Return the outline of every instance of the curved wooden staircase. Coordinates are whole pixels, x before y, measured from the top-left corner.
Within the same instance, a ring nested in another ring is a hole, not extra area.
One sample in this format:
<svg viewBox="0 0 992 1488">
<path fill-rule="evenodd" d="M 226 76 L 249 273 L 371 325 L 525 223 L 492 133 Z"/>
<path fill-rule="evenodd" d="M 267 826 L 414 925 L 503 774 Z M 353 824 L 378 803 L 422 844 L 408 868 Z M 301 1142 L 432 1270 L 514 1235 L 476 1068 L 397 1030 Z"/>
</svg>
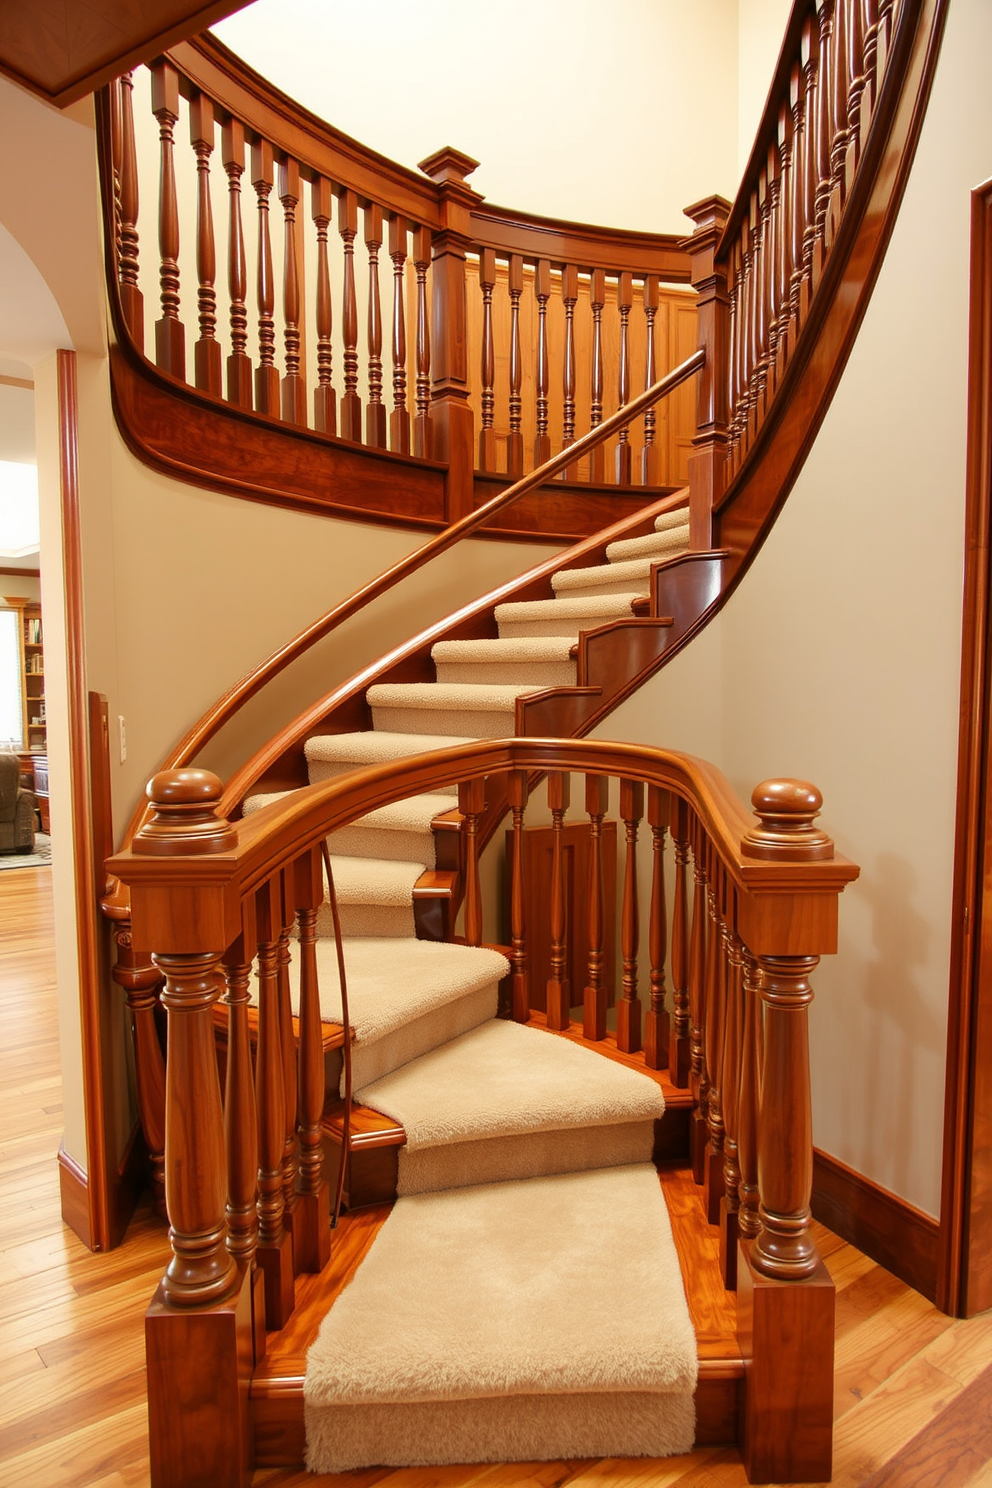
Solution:
<svg viewBox="0 0 992 1488">
<path fill-rule="evenodd" d="M 428 557 L 587 456 L 592 486 L 603 441 L 619 430 L 618 472 L 631 469 L 626 426 L 668 389 L 656 383 L 576 442 L 573 424 L 552 461 L 539 375 L 535 473 L 474 513 L 472 439 L 443 358 L 423 420 L 435 419 L 450 525 L 433 544 L 327 614 L 218 703 L 169 756 L 112 867 L 127 890 L 107 906 L 122 928 L 119 976 L 136 1011 L 143 1121 L 168 1204 L 174 1258 L 147 1318 L 153 1475 L 156 1486 L 247 1482 L 252 1464 L 302 1461 L 307 1394 L 302 1359 L 328 1306 L 357 1274 L 393 1199 L 505 1183 L 505 1204 L 526 1203 L 522 1182 L 660 1161 L 697 1335 L 696 1440 L 739 1441 L 752 1481 L 829 1478 L 833 1292 L 808 1233 L 812 1160 L 805 1016 L 816 959 L 836 947 L 836 896 L 857 872 L 813 824 L 820 796 L 803 782 L 765 782 L 754 794 L 755 824 L 711 766 L 662 752 L 580 741 L 617 704 L 695 636 L 739 583 L 803 463 L 860 322 L 905 185 L 939 44 L 943 4 L 796 0 L 762 126 L 736 204 L 710 198 L 690 210 L 698 229 L 688 242 L 702 350 L 667 381 L 700 374 L 697 427 L 687 489 L 668 492 L 428 630 L 304 710 L 225 785 L 191 767 L 206 741 L 293 658 Z M 520 845 L 528 796 L 545 773 L 552 826 L 551 969 L 541 1012 L 531 1009 Z M 571 772 L 582 772 L 592 848 L 588 984 L 569 989 L 565 968 L 563 832 Z M 626 841 L 621 926 L 622 995 L 609 1032 L 603 966 L 606 907 L 600 845 L 613 777 Z M 125 128 L 107 146 L 117 330 L 123 346 L 137 321 Z M 514 835 L 509 946 L 485 948 L 479 852 L 509 811 Z M 436 266 L 451 248 L 454 214 L 478 210 L 455 151 L 433 161 Z M 646 1009 L 638 993 L 638 832 L 646 816 L 652 850 Z M 132 337 L 125 356 L 162 394 L 186 376 L 167 306 L 155 374 Z M 281 200 L 298 205 L 300 161 L 257 132 L 253 176 L 271 191 L 274 157 L 282 152 Z M 595 1452 L 662 1451 L 656 1438 L 625 1434 L 635 1412 L 625 1384 Z M 582 1061 L 600 1059 L 633 1102 L 618 1115 L 587 1101 Z M 299 392 L 291 369 L 280 406 L 265 357 L 255 389 L 263 416 L 292 423 Z M 539 1078 L 544 1105 L 519 1093 L 514 1063 L 539 1047 L 562 1072 Z M 200 412 L 221 399 L 219 360 L 207 350 L 196 362 Z M 230 103 L 213 101 L 230 173 L 245 150 Z M 213 1072 L 217 978 L 225 981 L 225 1103 Z M 159 69 L 153 85 L 164 130 L 178 117 L 178 75 Z M 441 1135 L 431 1124 L 434 1095 L 458 1084 L 467 1093 Z M 167 1066 L 154 1033 L 154 991 L 163 976 L 170 1031 Z M 328 1256 L 329 1180 L 343 1185 L 349 1204 Z M 477 277 L 490 305 L 496 248 L 481 243 Z M 371 398 L 366 446 L 384 446 L 384 410 Z M 492 430 L 492 380 L 482 357 L 482 437 Z M 365 236 L 374 262 L 383 236 L 373 196 Z M 537 300 L 550 297 L 550 263 L 534 258 Z M 367 1447 L 313 1465 L 374 1465 Z M 204 130 L 203 78 L 183 84 Z M 194 1410 L 210 1423 L 194 1443 L 181 1423 Z M 337 182 L 349 242 L 353 187 Z M 443 1423 L 424 1461 L 446 1461 Z M 560 291 L 567 307 L 574 264 L 560 262 Z M 320 203 L 320 163 L 303 168 Z M 443 282 L 435 276 L 435 316 L 445 317 Z M 482 1118 L 506 1094 L 497 1130 Z M 562 1437 L 548 1434 L 548 1454 L 567 1456 Z M 404 1395 L 379 1402 L 401 1420 Z M 406 992 L 390 1015 L 382 1013 L 398 983 Z M 106 118 L 125 118 L 126 88 Z M 329 376 L 321 405 L 329 438 Z M 346 403 L 350 440 L 362 432 Z M 484 473 L 494 441 L 480 439 Z"/>
</svg>

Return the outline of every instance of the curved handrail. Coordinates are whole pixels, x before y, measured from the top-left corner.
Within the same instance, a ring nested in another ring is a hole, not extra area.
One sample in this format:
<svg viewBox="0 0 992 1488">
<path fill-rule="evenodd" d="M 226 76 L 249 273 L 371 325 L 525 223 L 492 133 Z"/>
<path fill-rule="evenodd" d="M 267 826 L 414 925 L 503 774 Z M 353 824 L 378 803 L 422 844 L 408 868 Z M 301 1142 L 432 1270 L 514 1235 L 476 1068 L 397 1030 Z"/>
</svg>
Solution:
<svg viewBox="0 0 992 1488">
<path fill-rule="evenodd" d="M 238 682 L 207 711 L 170 753 L 161 768 L 174 769 L 188 765 L 235 713 L 283 670 L 350 617 L 472 532 L 526 493 L 543 484 L 687 380 L 704 366 L 705 352 L 697 351 L 685 362 L 579 439 L 472 513 L 458 521 L 357 590 L 300 633 Z M 147 809 L 139 804 L 124 839 L 129 840 Z"/>
</svg>

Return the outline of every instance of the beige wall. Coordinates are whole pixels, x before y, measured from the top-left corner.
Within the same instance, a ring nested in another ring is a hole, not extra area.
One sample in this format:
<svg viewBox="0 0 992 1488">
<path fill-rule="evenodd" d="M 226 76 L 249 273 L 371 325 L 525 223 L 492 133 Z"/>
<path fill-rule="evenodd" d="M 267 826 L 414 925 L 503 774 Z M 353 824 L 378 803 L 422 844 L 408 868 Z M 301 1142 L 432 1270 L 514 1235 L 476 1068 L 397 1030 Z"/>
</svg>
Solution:
<svg viewBox="0 0 992 1488">
<path fill-rule="evenodd" d="M 611 719 L 604 732 L 692 749 L 719 762 L 745 799 L 756 782 L 772 774 L 807 776 L 824 791 L 824 824 L 863 874 L 841 899 L 841 949 L 817 972 L 813 1024 L 815 1139 L 821 1147 L 932 1214 L 938 1210 L 955 792 L 963 550 L 969 191 L 992 172 L 992 105 L 983 70 L 992 42 L 992 9 L 976 0 L 958 0 L 951 9 L 937 79 L 912 178 L 885 265 L 845 377 L 800 480 L 753 569 L 715 627 L 665 674 Z"/>
<path fill-rule="evenodd" d="M 409 167 L 448 143 L 481 161 L 471 183 L 492 201 L 529 211 L 621 227 L 673 232 L 685 231 L 684 207 L 714 190 L 732 196 L 737 182 L 737 2 L 729 0 L 616 0 L 608 7 L 590 0 L 562 4 L 512 0 L 495 10 L 474 0 L 378 0 L 371 6 L 340 0 L 260 0 L 213 28 L 221 39 L 286 91 L 346 132 Z M 352 58 L 352 65 L 328 65 L 334 56 Z M 312 37 L 311 46 L 300 49 L 299 35 Z"/>
</svg>

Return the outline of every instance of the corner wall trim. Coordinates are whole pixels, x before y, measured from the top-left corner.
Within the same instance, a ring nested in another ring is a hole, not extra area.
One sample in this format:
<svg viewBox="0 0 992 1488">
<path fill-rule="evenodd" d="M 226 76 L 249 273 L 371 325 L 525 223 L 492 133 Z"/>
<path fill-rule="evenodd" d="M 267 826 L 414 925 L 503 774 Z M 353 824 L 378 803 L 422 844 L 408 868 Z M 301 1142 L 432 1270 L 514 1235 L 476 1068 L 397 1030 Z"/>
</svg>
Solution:
<svg viewBox="0 0 992 1488">
<path fill-rule="evenodd" d="M 60 1144 L 58 1155 L 61 1210 L 62 1219 L 88 1249 L 95 1250 L 91 1228 L 89 1188 L 87 1174 L 65 1150 L 64 1145 Z"/>
<path fill-rule="evenodd" d="M 930 1300 L 936 1301 L 939 1222 L 828 1154 L 814 1149 L 812 1212 L 814 1217 Z"/>
</svg>

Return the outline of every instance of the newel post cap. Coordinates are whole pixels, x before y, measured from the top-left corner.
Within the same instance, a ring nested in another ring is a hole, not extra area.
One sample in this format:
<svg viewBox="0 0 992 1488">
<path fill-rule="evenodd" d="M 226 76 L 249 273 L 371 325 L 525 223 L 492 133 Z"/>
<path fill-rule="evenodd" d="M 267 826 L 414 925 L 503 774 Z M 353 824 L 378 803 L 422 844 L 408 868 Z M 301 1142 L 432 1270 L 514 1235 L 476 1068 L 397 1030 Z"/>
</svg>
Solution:
<svg viewBox="0 0 992 1488">
<path fill-rule="evenodd" d="M 218 815 L 217 808 L 223 789 L 222 781 L 213 772 L 191 768 L 161 771 L 154 776 L 146 787 L 146 794 L 154 810 L 152 818 L 143 825 L 133 840 L 132 849 L 135 854 L 164 856 L 195 855 L 223 852 L 237 845 L 237 833 L 226 819 Z"/>
<path fill-rule="evenodd" d="M 419 163 L 418 168 L 439 185 L 455 182 L 461 185 L 478 166 L 479 162 L 465 153 L 451 146 L 445 146 Z"/>
<path fill-rule="evenodd" d="M 741 849 L 744 855 L 766 861 L 789 862 L 807 862 L 832 859 L 834 849 L 833 840 L 813 824 L 822 806 L 822 794 L 811 782 L 791 779 L 762 781 L 752 792 L 752 804 L 760 825 L 751 828 L 741 839 Z"/>
</svg>

